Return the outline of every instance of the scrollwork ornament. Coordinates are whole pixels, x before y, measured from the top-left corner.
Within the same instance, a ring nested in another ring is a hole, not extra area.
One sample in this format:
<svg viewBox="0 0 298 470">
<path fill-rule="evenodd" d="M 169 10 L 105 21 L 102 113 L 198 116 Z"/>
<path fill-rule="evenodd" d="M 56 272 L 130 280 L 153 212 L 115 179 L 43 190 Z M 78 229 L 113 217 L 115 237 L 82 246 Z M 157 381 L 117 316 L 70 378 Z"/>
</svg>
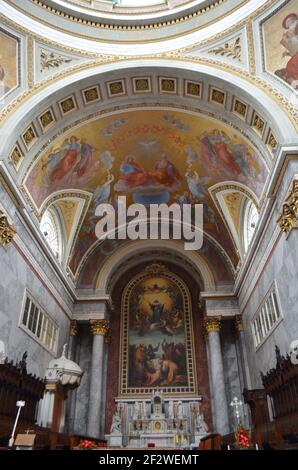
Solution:
<svg viewBox="0 0 298 470">
<path fill-rule="evenodd" d="M 0 244 L 4 247 L 6 247 L 12 240 L 16 233 L 15 229 L 11 226 L 6 215 L 0 210 Z"/>
</svg>

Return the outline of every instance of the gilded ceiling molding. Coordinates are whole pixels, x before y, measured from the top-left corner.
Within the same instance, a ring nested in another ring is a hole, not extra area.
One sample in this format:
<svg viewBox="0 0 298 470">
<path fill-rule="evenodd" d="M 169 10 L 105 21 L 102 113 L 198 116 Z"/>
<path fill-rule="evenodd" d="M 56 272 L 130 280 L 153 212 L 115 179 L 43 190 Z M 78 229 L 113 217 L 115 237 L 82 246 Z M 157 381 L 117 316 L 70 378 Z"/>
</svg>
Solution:
<svg viewBox="0 0 298 470">
<path fill-rule="evenodd" d="M 289 236 L 293 228 L 298 228 L 298 179 L 295 179 L 292 184 L 292 188 L 283 205 L 282 214 L 280 218 L 279 218 L 277 222 L 281 228 L 282 232 L 284 232 L 287 238 Z"/>
<path fill-rule="evenodd" d="M 160 59 L 172 60 L 174 65 L 177 60 L 189 63 L 195 63 L 210 66 L 227 72 L 231 72 L 235 75 L 255 85 L 263 91 L 279 105 L 291 121 L 294 127 L 298 130 L 298 109 L 280 92 L 269 83 L 258 77 L 252 77 L 249 73 L 230 64 L 224 64 L 223 62 L 212 59 L 185 56 L 177 53 L 171 53 L 149 56 L 141 58 L 138 56 L 130 57 L 129 60 Z M 61 79 L 72 75 L 73 73 L 94 68 L 99 65 L 111 63 L 128 61 L 128 57 L 118 57 L 111 61 L 110 56 L 106 56 L 104 60 L 102 56 L 96 61 L 89 62 L 77 65 L 56 75 L 50 77 L 39 84 L 37 84 L 31 89 L 26 91 L 20 95 L 13 101 L 1 112 L 0 117 L 1 127 L 10 116 L 14 112 L 34 95 L 38 92 L 44 89 L 50 84 L 57 82 Z"/>
<path fill-rule="evenodd" d="M 27 57 L 28 77 L 28 86 L 31 90 L 34 86 L 34 42 L 32 36 L 28 36 L 27 39 Z"/>
<path fill-rule="evenodd" d="M 216 0 L 211 4 L 194 12 L 187 15 L 182 16 L 173 20 L 168 20 L 164 21 L 162 20 L 157 23 L 153 23 L 136 25 L 115 25 L 108 23 L 101 23 L 93 21 L 78 17 L 79 16 L 70 15 L 56 8 L 51 7 L 40 0 L 32 0 L 35 4 L 51 12 L 51 13 L 59 16 L 65 18 L 70 21 L 96 28 L 102 28 L 114 30 L 131 30 L 156 29 L 181 23 L 205 13 L 212 10 L 228 0 Z M 237 9 L 240 7 L 238 5 Z"/>
<path fill-rule="evenodd" d="M 246 25 L 247 37 L 247 45 L 249 64 L 249 68 L 250 72 L 254 77 L 256 74 L 256 53 L 254 44 L 253 25 L 252 21 L 248 21 Z"/>
<path fill-rule="evenodd" d="M 14 237 L 17 232 L 16 231 L 9 222 L 7 217 L 5 213 L 1 210 L 0 211 L 0 245 L 4 247 L 4 248 L 12 241 Z"/>
</svg>

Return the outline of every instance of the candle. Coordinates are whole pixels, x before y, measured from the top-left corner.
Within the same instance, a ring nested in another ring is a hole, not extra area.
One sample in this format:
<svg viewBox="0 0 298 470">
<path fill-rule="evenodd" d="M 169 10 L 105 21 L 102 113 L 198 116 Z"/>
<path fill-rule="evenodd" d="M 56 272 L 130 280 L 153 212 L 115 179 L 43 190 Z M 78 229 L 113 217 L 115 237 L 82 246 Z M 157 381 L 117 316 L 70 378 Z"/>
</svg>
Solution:
<svg viewBox="0 0 298 470">
<path fill-rule="evenodd" d="M 256 450 L 259 450 L 258 444 L 257 443 L 255 444 Z"/>
<path fill-rule="evenodd" d="M 227 445 L 227 450 L 230 450 L 230 445 Z"/>
</svg>

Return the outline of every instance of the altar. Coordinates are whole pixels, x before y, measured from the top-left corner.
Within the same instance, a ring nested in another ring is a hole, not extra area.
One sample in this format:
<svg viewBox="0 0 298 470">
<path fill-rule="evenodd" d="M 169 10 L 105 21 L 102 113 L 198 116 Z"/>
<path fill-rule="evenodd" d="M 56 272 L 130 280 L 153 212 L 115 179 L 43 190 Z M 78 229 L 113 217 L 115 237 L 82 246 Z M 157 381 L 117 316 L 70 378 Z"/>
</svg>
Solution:
<svg viewBox="0 0 298 470">
<path fill-rule="evenodd" d="M 113 418 L 110 435 L 107 436 L 110 447 L 118 447 L 141 448 L 153 447 L 160 448 L 179 448 L 193 444 L 199 444 L 201 438 L 208 434 L 208 428 L 200 411 L 200 405 L 201 397 L 193 398 L 185 398 L 178 400 L 173 400 L 168 397 L 164 398 L 163 393 L 159 391 L 154 391 L 150 400 L 125 400 L 117 399 L 117 408 Z"/>
</svg>

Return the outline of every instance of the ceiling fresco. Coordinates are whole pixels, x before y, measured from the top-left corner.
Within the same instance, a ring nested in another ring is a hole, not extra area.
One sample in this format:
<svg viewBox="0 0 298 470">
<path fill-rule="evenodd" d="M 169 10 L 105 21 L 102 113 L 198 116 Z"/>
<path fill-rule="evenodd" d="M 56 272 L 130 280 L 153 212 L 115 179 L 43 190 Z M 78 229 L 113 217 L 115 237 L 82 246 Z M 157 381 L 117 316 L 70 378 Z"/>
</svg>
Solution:
<svg viewBox="0 0 298 470">
<path fill-rule="evenodd" d="M 179 112 L 147 109 L 146 113 L 141 111 L 123 112 L 85 124 L 60 138 L 34 165 L 27 176 L 24 186 L 39 211 L 46 198 L 59 191 L 83 190 L 89 192 L 92 196 L 87 213 L 73 248 L 69 265 L 72 272 L 75 273 L 83 256 L 96 240 L 95 233 L 95 208 L 100 203 L 109 202 L 116 205 L 117 196 L 126 195 L 128 204 L 135 202 L 147 205 L 151 203 L 204 203 L 204 228 L 224 249 L 236 265 L 237 259 L 232 241 L 213 202 L 208 190 L 214 184 L 227 181 L 244 184 L 260 197 L 268 174 L 267 169 L 263 161 L 241 136 L 233 130 L 214 120 L 196 115 Z"/>
<path fill-rule="evenodd" d="M 274 74 L 282 80 L 289 84 L 294 89 L 298 90 L 298 15 L 297 0 L 291 0 L 282 8 L 271 17 L 264 23 L 264 36 L 266 55 L 266 67 L 268 71 Z"/>
</svg>

